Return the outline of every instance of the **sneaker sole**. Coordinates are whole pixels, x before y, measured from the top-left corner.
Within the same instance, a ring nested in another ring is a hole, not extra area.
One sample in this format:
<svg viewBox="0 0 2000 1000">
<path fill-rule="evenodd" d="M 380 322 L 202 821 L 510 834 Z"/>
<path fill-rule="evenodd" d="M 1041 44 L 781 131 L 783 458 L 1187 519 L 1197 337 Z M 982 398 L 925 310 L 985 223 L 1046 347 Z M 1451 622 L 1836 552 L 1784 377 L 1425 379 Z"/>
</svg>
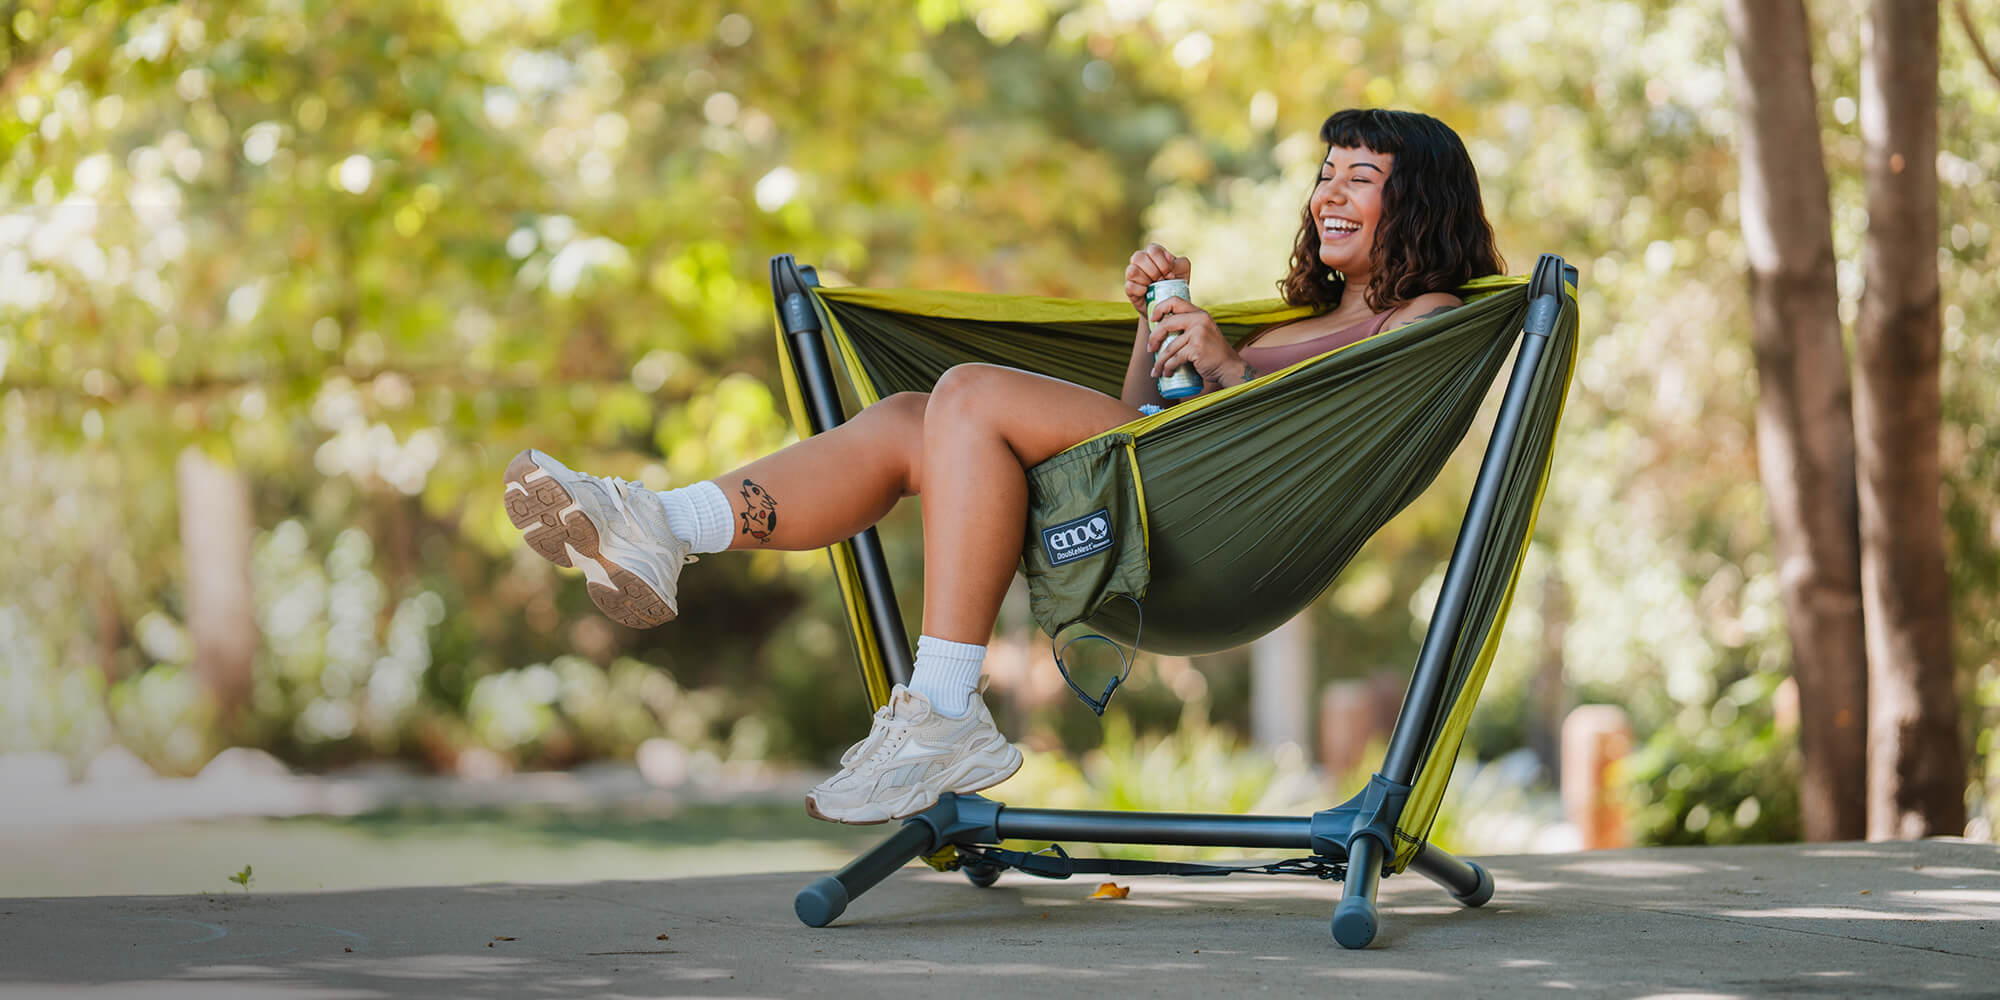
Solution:
<svg viewBox="0 0 2000 1000">
<path fill-rule="evenodd" d="M 818 810 L 814 796 L 810 794 L 804 799 L 808 816 L 822 821 L 861 826 L 877 825 L 891 821 L 908 819 L 933 807 L 941 796 L 947 792 L 955 794 L 968 794 L 998 785 L 1014 775 L 1025 762 L 1019 748 L 1010 744 L 1011 758 L 1010 763 L 978 775 L 965 778 L 955 787 L 946 788 L 927 799 L 919 799 L 913 803 L 906 802 L 895 812 L 881 819 L 854 820 L 827 815 Z"/>
<path fill-rule="evenodd" d="M 673 620 L 677 614 L 644 579 L 605 556 L 601 548 L 599 532 L 565 487 L 532 460 L 531 451 L 523 451 L 511 461 L 505 472 L 505 504 L 509 518 L 535 552 L 558 566 L 584 569 L 590 598 L 605 615 L 624 626 L 641 629 L 656 627 Z M 591 565 L 582 565 L 579 560 L 588 560 Z"/>
</svg>

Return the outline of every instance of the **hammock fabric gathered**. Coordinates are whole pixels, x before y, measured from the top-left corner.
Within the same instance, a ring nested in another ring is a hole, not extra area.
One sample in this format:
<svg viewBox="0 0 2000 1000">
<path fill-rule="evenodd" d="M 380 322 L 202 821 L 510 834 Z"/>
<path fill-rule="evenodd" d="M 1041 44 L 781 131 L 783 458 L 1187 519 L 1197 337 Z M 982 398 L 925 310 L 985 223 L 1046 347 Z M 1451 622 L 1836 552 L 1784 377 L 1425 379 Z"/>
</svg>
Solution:
<svg viewBox="0 0 2000 1000">
<path fill-rule="evenodd" d="M 1022 561 L 1037 622 L 1052 636 L 1073 624 L 1155 652 L 1192 655 L 1240 646 L 1282 625 L 1322 594 L 1370 536 L 1427 488 L 1466 433 L 1517 342 L 1529 304 L 1527 277 L 1477 279 L 1459 291 L 1466 305 L 1135 420 L 1078 444 L 1030 471 L 1031 516 Z M 835 356 L 863 406 L 899 391 L 928 391 L 952 365 L 981 362 L 1025 369 L 1119 395 L 1137 320 L 1128 304 L 963 293 L 813 288 Z M 1393 870 L 1403 870 L 1426 836 L 1499 636 L 1541 498 L 1577 343 L 1576 289 L 1566 286 L 1544 364 L 1538 366 L 1520 431 L 1508 445 L 1496 518 L 1479 553 L 1471 596 L 1411 798 L 1398 824 Z M 1260 328 L 1309 313 L 1267 301 L 1209 308 L 1226 337 L 1237 344 Z M 879 705 L 887 693 L 851 569 L 838 549 L 834 555 L 871 694 Z M 810 433 L 798 378 L 784 365 L 792 414 L 801 436 Z M 790 352 L 780 324 L 780 352 Z"/>
</svg>

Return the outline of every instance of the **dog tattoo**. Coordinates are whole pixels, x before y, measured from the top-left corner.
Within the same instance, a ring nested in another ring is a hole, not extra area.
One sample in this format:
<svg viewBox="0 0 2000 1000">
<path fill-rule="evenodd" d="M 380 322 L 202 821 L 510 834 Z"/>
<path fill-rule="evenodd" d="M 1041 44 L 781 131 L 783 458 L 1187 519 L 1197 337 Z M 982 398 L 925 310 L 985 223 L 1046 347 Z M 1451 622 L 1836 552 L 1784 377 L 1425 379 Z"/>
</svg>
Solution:
<svg viewBox="0 0 2000 1000">
<path fill-rule="evenodd" d="M 745 504 L 745 509 L 741 514 L 742 532 L 756 538 L 761 544 L 768 543 L 770 535 L 775 531 L 777 521 L 775 500 L 760 486 L 747 478 L 741 482 L 740 492 Z"/>
</svg>

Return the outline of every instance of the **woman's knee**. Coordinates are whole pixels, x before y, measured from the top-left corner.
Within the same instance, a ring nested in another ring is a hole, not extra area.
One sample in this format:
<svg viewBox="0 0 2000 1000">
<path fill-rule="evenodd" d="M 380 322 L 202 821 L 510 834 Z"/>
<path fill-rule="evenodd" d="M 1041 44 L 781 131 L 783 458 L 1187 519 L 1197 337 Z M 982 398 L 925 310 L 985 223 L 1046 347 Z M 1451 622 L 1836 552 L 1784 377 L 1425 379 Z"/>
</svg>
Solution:
<svg viewBox="0 0 2000 1000">
<path fill-rule="evenodd" d="M 882 418 L 920 427 L 931 395 L 921 392 L 899 392 L 884 397 L 865 412 L 878 413 Z"/>
<path fill-rule="evenodd" d="M 1018 370 L 988 363 L 967 363 L 953 366 L 942 375 L 932 390 L 926 415 L 934 414 L 954 423 L 961 422 L 995 406 L 1005 406 L 1006 383 L 1021 374 Z"/>
</svg>

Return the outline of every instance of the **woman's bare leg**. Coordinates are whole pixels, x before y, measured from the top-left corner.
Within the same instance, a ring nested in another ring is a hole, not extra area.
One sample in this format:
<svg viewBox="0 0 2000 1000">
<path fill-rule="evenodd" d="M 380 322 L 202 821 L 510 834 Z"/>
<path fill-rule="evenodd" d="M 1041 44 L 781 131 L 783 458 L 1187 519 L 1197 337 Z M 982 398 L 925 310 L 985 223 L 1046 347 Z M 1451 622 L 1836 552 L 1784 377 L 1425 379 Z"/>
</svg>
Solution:
<svg viewBox="0 0 2000 1000">
<path fill-rule="evenodd" d="M 932 392 L 925 417 L 922 476 L 925 552 L 925 596 L 922 634 L 958 642 L 984 645 L 989 640 L 999 607 L 1022 554 L 1028 510 L 1027 470 L 1080 441 L 1138 417 L 1140 412 L 1112 397 L 1064 381 L 1005 367 L 976 364 L 958 366 L 947 372 Z"/>
<path fill-rule="evenodd" d="M 878 522 L 903 496 L 925 495 L 925 636 L 983 646 L 1020 556 L 1027 514 L 1027 469 L 1084 439 L 1135 418 L 1139 411 L 1092 389 L 1014 369 L 973 363 L 948 370 L 931 393 L 899 393 L 870 406 L 851 420 L 711 481 L 727 504 L 728 549 L 808 550 L 837 543 Z M 560 566 L 582 565 L 599 607 L 631 627 L 651 627 L 675 618 L 679 567 L 693 540 L 660 535 L 657 521 L 632 518 L 648 503 L 691 503 L 672 494 L 632 496 L 627 483 L 579 474 L 537 451 L 518 454 L 506 471 L 508 514 L 536 551 Z M 652 514 L 671 521 L 679 507 Z"/>
<path fill-rule="evenodd" d="M 912 486 L 923 496 L 926 576 L 924 622 L 909 686 L 897 688 L 865 738 L 842 756 L 842 769 L 807 793 L 807 812 L 817 818 L 849 823 L 872 823 L 905 818 L 934 805 L 945 792 L 971 793 L 1004 781 L 1020 768 L 1024 756 L 998 730 L 979 693 L 981 664 L 1002 598 L 1020 557 L 1028 512 L 1027 470 L 1073 444 L 1139 416 L 1138 411 L 1096 391 L 1030 373 L 988 365 L 964 365 L 947 371 L 924 404 L 919 459 L 910 465 Z"/>
<path fill-rule="evenodd" d="M 920 484 L 927 393 L 900 393 L 887 397 L 827 432 L 813 436 L 712 480 L 730 501 L 736 529 L 729 547 L 734 550 L 763 548 L 805 550 L 824 547 L 849 538 L 883 518 L 899 499 L 917 493 Z"/>
<path fill-rule="evenodd" d="M 996 365 L 970 364 L 949 369 L 930 394 L 904 393 L 888 397 L 832 430 L 793 445 L 714 480 L 729 499 L 738 527 L 730 548 L 812 549 L 844 540 L 880 520 L 900 498 L 918 493 L 924 497 L 925 591 L 923 635 L 983 645 L 990 636 L 1000 603 L 1020 558 L 1027 516 L 1027 469 L 1082 440 L 1138 417 L 1140 412 L 1105 394 L 1057 379 Z"/>
</svg>

